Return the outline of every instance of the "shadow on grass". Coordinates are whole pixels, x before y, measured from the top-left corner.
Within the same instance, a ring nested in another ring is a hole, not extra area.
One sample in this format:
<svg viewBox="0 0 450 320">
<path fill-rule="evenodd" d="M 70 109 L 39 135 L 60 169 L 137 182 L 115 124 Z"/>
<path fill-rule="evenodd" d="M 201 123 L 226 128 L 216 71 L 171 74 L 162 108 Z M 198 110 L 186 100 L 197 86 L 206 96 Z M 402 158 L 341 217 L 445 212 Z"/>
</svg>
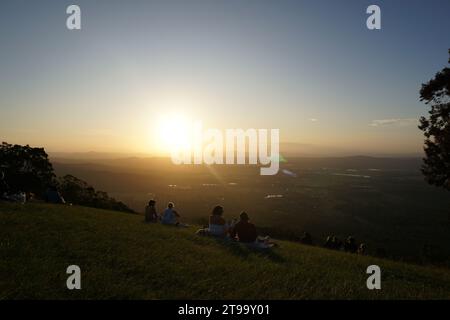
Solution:
<svg viewBox="0 0 450 320">
<path fill-rule="evenodd" d="M 194 236 L 199 239 L 204 238 L 212 239 L 218 244 L 229 251 L 232 254 L 245 259 L 252 255 L 256 255 L 260 257 L 265 257 L 273 262 L 278 263 L 282 263 L 286 260 L 276 252 L 277 248 L 276 246 L 274 247 L 265 249 L 253 247 L 249 245 L 235 241 L 229 238 L 224 238 L 216 237 L 209 235 L 200 235 L 194 234 Z M 166 226 L 172 228 L 178 228 L 174 226 Z"/>
<path fill-rule="evenodd" d="M 261 257 L 265 257 L 274 262 L 278 263 L 282 263 L 286 260 L 276 252 L 277 247 L 262 249 L 257 248 L 229 239 L 220 238 L 214 237 L 210 237 L 213 239 L 219 244 L 233 254 L 244 259 L 249 257 L 252 254 L 257 255 Z"/>
</svg>

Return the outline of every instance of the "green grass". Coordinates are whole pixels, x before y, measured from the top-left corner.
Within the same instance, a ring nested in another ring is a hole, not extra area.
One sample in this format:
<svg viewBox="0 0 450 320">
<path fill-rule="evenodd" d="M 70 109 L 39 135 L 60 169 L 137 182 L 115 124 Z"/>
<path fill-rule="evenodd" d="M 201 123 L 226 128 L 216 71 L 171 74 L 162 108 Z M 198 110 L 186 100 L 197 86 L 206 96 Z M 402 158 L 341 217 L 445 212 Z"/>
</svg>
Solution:
<svg viewBox="0 0 450 320">
<path fill-rule="evenodd" d="M 37 204 L 23 205 L 0 203 L 0 299 L 239 299 L 450 299 L 450 270 L 412 265 L 375 258 L 348 254 L 279 240 L 279 247 L 267 252 L 255 251 L 237 243 L 228 243 L 211 238 L 195 236 L 195 228 L 183 229 L 143 223 L 141 216 L 88 208 Z M 370 291 L 366 287 L 366 267 L 372 264 L 380 265 L 382 272 L 382 289 Z M 79 265 L 82 273 L 82 290 L 67 290 L 66 285 L 66 268 L 71 264 Z"/>
</svg>

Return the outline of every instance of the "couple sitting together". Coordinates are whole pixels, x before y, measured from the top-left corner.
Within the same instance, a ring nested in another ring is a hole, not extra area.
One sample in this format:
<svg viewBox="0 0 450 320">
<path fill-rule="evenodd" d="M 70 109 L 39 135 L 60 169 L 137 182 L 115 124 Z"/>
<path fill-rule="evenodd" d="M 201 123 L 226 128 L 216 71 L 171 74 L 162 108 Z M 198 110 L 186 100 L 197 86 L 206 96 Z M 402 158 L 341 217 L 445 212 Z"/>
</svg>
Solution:
<svg viewBox="0 0 450 320">
<path fill-rule="evenodd" d="M 156 201 L 151 199 L 145 209 L 145 222 L 151 222 L 156 223 L 159 221 L 165 225 L 172 225 L 182 227 L 187 227 L 187 224 L 183 224 L 179 222 L 180 216 L 174 208 L 174 202 L 169 202 L 166 208 L 161 216 L 157 214 L 156 205 Z"/>
<path fill-rule="evenodd" d="M 199 234 L 208 235 L 225 238 L 229 237 L 234 240 L 238 240 L 239 242 L 256 245 L 257 247 L 266 248 L 272 247 L 274 244 L 270 242 L 268 237 L 262 238 L 258 237 L 255 225 L 249 222 L 249 218 L 247 212 L 241 212 L 239 222 L 233 219 L 231 222 L 227 223 L 223 217 L 224 210 L 223 207 L 218 205 L 213 210 L 209 220 L 209 227 L 198 231 Z"/>
</svg>

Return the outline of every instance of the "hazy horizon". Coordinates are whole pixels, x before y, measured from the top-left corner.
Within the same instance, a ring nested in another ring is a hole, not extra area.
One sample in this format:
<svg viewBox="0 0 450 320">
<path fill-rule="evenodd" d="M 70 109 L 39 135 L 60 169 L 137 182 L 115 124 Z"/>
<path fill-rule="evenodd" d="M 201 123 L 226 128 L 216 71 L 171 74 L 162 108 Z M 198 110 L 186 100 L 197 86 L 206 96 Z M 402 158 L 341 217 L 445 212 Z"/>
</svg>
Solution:
<svg viewBox="0 0 450 320">
<path fill-rule="evenodd" d="M 360 157 L 387 158 L 421 158 L 425 155 L 421 153 L 364 153 L 356 151 L 340 150 L 342 151 L 329 151 L 325 148 L 317 148 L 317 146 L 308 146 L 307 150 L 301 148 L 297 149 L 288 149 L 284 148 L 285 143 L 280 143 L 280 151 L 282 156 L 291 158 L 296 157 L 303 158 L 301 157 L 322 158 Z M 148 157 L 153 158 L 165 158 L 170 159 L 170 155 L 164 155 L 156 153 L 128 152 L 102 152 L 92 150 L 86 151 L 60 151 L 46 150 L 50 157 L 57 158 L 80 159 L 116 159 L 133 157 L 138 158 L 144 158 Z M 305 145 L 299 144 L 293 144 L 302 147 Z"/>
</svg>

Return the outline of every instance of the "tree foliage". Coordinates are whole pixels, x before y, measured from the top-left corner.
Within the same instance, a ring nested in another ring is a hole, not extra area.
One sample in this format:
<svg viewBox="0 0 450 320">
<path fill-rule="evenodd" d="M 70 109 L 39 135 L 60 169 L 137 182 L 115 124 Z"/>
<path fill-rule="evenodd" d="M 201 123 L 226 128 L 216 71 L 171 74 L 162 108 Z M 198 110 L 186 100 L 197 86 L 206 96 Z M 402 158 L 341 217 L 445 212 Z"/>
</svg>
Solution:
<svg viewBox="0 0 450 320">
<path fill-rule="evenodd" d="M 47 154 L 43 148 L 35 148 L 28 146 L 14 145 L 3 142 L 0 146 L 0 196 L 4 193 L 30 192 L 35 194 L 37 198 L 46 199 L 49 190 L 58 189 L 66 201 L 74 204 L 93 207 L 126 212 L 135 212 L 121 202 L 116 200 L 103 191 L 97 191 L 90 185 L 86 182 L 71 175 L 67 175 L 61 178 L 57 179 L 50 161 Z"/>
<path fill-rule="evenodd" d="M 54 182 L 55 176 L 52 165 L 49 160 L 47 154 L 43 148 L 35 148 L 28 146 L 14 145 L 3 142 L 0 146 L 0 169 L 2 172 L 3 179 L 10 192 L 31 192 L 41 196 L 45 193 L 47 187 Z"/>
<path fill-rule="evenodd" d="M 133 213 L 134 211 L 121 202 L 116 200 L 108 195 L 106 192 L 101 191 L 97 191 L 90 185 L 86 182 L 71 175 L 67 175 L 59 179 L 59 189 L 67 203 L 68 202 L 79 205 L 111 210 L 127 212 Z"/>
<path fill-rule="evenodd" d="M 420 92 L 420 100 L 432 105 L 428 117 L 421 117 L 419 128 L 424 132 L 425 140 L 424 150 L 425 156 L 422 167 L 422 171 L 428 183 L 450 190 L 450 68 L 446 67 L 437 73 L 433 79 L 422 85 Z"/>
</svg>

